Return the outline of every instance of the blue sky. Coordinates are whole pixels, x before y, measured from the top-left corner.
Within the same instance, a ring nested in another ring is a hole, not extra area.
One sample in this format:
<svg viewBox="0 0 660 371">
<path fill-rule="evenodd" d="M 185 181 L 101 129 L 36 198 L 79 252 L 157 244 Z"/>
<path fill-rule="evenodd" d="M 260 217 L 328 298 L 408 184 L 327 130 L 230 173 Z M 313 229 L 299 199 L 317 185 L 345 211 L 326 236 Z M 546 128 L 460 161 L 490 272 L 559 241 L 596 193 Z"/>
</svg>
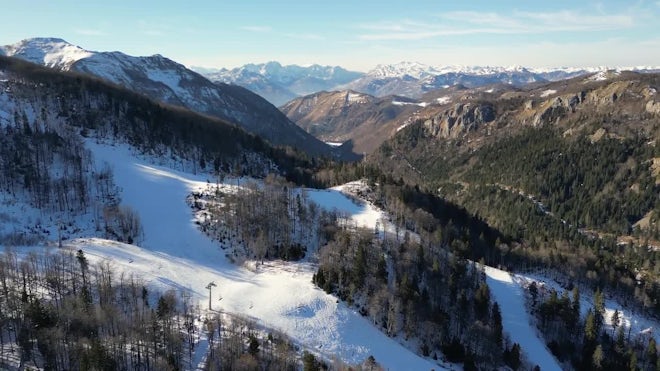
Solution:
<svg viewBox="0 0 660 371">
<path fill-rule="evenodd" d="M 568 66 L 609 66 L 660 65 L 660 1 L 515 1 L 374 1 L 370 0 L 334 1 L 262 1 L 252 0 L 218 1 L 117 0 L 109 1 L 29 0 L 4 0 L 0 17 L 0 44 L 11 44 L 26 38 L 40 36 L 59 37 L 89 50 L 100 51 L 118 50 L 133 55 L 161 54 L 189 66 L 232 67 L 252 62 L 257 63 L 275 60 L 285 64 L 307 64 L 340 65 L 351 69 L 366 71 L 380 63 L 415 61 L 433 65 L 521 65 L 535 67 Z"/>
</svg>

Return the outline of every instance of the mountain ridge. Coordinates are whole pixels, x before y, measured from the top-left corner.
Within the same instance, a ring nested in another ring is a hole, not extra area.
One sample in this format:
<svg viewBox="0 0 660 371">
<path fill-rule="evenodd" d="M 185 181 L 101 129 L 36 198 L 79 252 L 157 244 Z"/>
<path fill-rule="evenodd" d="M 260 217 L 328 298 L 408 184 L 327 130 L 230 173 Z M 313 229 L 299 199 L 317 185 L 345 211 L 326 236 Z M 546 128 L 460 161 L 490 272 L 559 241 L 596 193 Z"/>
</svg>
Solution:
<svg viewBox="0 0 660 371">
<path fill-rule="evenodd" d="M 145 57 L 135 57 L 119 52 L 90 52 L 60 39 L 52 38 L 36 38 L 24 40 L 13 45 L 1 47 L 5 55 L 13 56 L 52 68 L 67 71 L 75 71 L 95 76 L 130 89 L 159 101 L 188 108 L 200 113 L 210 115 L 239 125 L 251 132 L 261 136 L 276 145 L 287 145 L 299 148 L 313 155 L 331 156 L 332 149 L 300 129 L 289 120 L 275 107 L 259 96 L 241 87 L 213 83 L 201 75 L 170 59 L 158 54 Z"/>
<path fill-rule="evenodd" d="M 281 106 L 298 97 L 324 91 L 352 90 L 378 97 L 396 95 L 417 98 L 430 91 L 459 84 L 469 87 L 476 87 L 499 83 L 505 83 L 517 86 L 521 86 L 529 83 L 555 81 L 613 69 L 620 71 L 629 70 L 644 72 L 660 72 L 660 66 L 606 67 L 526 67 L 518 65 L 508 66 L 450 65 L 433 66 L 417 62 L 405 61 L 392 64 L 380 64 L 366 72 L 352 72 L 337 66 L 321 66 L 317 64 L 305 67 L 297 65 L 282 66 L 279 62 L 271 61 L 258 64 L 250 63 L 230 69 L 225 68 L 215 69 L 197 67 L 193 68 L 213 81 L 218 81 L 243 86 L 263 96 L 277 106 Z M 325 71 L 326 77 L 333 70 L 348 72 L 354 78 L 348 82 L 330 78 L 318 80 L 319 74 Z M 309 77 L 316 69 L 315 82 L 305 81 L 305 74 Z"/>
<path fill-rule="evenodd" d="M 322 90 L 331 89 L 338 85 L 346 83 L 362 75 L 362 73 L 350 71 L 338 66 L 323 66 L 315 64 L 309 66 L 289 65 L 284 66 L 275 61 L 257 64 L 251 63 L 231 69 L 224 68 L 207 70 L 197 69 L 212 81 L 238 85 L 243 86 L 261 95 L 274 104 L 279 106 L 298 96 L 310 94 Z"/>
</svg>

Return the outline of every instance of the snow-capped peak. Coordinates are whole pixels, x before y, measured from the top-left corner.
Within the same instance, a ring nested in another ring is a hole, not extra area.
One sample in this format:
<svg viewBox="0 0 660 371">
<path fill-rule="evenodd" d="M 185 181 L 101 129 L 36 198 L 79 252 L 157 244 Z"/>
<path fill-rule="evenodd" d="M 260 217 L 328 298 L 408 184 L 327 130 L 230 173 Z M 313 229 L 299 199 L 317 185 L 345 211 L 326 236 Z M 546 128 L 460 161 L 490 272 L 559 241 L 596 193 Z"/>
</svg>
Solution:
<svg viewBox="0 0 660 371">
<path fill-rule="evenodd" d="M 476 76 L 485 75 L 490 75 L 504 73 L 530 73 L 529 69 L 519 65 L 506 67 L 490 66 L 473 66 L 455 65 L 431 66 L 416 62 L 400 62 L 400 63 L 388 65 L 378 65 L 368 73 L 369 76 L 383 78 L 411 76 L 417 79 L 422 79 L 435 76 L 447 74 L 463 74 Z"/>
<path fill-rule="evenodd" d="M 386 65 L 380 64 L 370 71 L 368 73 L 369 76 L 385 78 L 390 77 L 399 77 L 410 76 L 419 79 L 429 76 L 436 75 L 440 73 L 435 67 L 430 66 L 417 62 L 404 61 L 399 63 Z"/>
<path fill-rule="evenodd" d="M 57 38 L 33 38 L 23 40 L 15 44 L 6 46 L 1 48 L 7 56 L 16 56 L 34 63 L 41 64 L 50 67 L 62 69 L 68 69 L 72 64 L 81 59 L 87 58 L 94 55 L 95 53 L 85 50 L 64 40 Z"/>
</svg>

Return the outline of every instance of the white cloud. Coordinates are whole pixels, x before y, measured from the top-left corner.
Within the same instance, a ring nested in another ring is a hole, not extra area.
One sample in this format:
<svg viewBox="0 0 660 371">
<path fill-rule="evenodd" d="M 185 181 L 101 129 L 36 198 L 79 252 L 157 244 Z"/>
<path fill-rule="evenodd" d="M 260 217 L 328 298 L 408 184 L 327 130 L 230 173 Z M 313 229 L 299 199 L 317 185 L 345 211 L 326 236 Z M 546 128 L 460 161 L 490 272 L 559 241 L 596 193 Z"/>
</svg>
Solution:
<svg viewBox="0 0 660 371">
<path fill-rule="evenodd" d="M 634 25 L 634 16 L 627 14 L 610 15 L 606 14 L 593 15 L 589 14 L 579 14 L 573 11 L 565 11 L 555 12 L 514 12 L 514 16 L 524 21 L 531 28 L 537 27 L 542 30 L 549 30 L 553 28 L 561 31 L 572 30 L 597 31 L 612 29 L 628 28 Z"/>
<path fill-rule="evenodd" d="M 321 36 L 317 34 L 307 33 L 284 33 L 283 36 L 294 39 L 303 40 L 324 40 L 324 37 Z"/>
<path fill-rule="evenodd" d="M 240 27 L 241 30 L 253 32 L 268 32 L 272 31 L 272 28 L 269 26 L 264 26 L 251 25 L 247 26 L 244 26 Z"/>
<path fill-rule="evenodd" d="M 92 29 L 76 29 L 73 31 L 77 34 L 85 36 L 105 36 L 108 34 L 105 32 L 100 30 Z"/>
<path fill-rule="evenodd" d="M 171 26 L 164 22 L 150 21 L 144 20 L 139 20 L 138 25 L 141 34 L 148 36 L 163 36 L 169 33 L 172 28 Z"/>
<path fill-rule="evenodd" d="M 437 22 L 430 23 L 414 21 L 408 19 L 392 22 L 380 22 L 361 25 L 357 28 L 367 31 L 358 35 L 357 39 L 366 41 L 383 40 L 418 40 L 446 36 L 481 34 L 523 34 L 565 32 L 573 31 L 590 32 L 609 30 L 615 30 L 633 27 L 635 23 L 635 17 L 630 14 L 587 14 L 569 10 L 554 12 L 529 12 L 515 11 L 507 15 L 491 12 L 457 11 L 442 14 L 437 17 Z"/>
</svg>

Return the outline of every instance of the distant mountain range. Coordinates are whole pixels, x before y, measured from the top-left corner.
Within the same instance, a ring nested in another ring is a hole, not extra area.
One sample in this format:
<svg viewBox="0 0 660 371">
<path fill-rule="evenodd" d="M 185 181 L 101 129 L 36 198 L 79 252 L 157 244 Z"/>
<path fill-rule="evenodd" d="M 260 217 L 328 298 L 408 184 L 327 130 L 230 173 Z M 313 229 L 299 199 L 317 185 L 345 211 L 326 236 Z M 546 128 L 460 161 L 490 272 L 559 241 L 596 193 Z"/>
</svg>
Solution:
<svg viewBox="0 0 660 371">
<path fill-rule="evenodd" d="M 518 66 L 504 67 L 478 66 L 448 66 L 436 67 L 414 62 L 404 62 L 386 65 L 379 65 L 367 73 L 349 71 L 344 68 L 314 65 L 307 67 L 293 65 L 283 66 L 276 62 L 269 62 L 264 64 L 248 64 L 238 68 L 216 70 L 199 68 L 195 69 L 214 81 L 242 86 L 262 96 L 277 106 L 281 106 L 292 99 L 322 91 L 352 91 L 379 97 L 394 95 L 417 99 L 428 92 L 456 85 L 461 85 L 470 88 L 501 83 L 516 86 L 521 86 L 532 83 L 540 83 L 560 80 L 612 69 L 607 67 L 577 68 L 570 67 L 537 69 Z M 641 72 L 659 72 L 660 67 L 616 67 L 615 70 L 631 70 Z"/>
<path fill-rule="evenodd" d="M 192 68 L 205 75 L 210 81 L 239 85 L 251 90 L 278 106 L 287 102 L 294 98 L 324 90 L 331 90 L 340 85 L 348 83 L 362 76 L 361 72 L 349 71 L 340 67 L 313 65 L 305 67 L 294 65 L 282 66 L 278 61 L 259 64 L 249 64 L 233 69 L 212 69 Z"/>
<path fill-rule="evenodd" d="M 73 71 L 95 76 L 119 85 L 164 103 L 187 108 L 200 113 L 216 117 L 235 124 L 277 145 L 289 145 L 316 155 L 330 155 L 334 150 L 301 129 L 292 122 L 274 106 L 256 94 L 239 86 L 212 82 L 182 65 L 160 55 L 141 57 L 130 56 L 119 52 L 96 52 L 88 51 L 57 38 L 36 38 L 24 40 L 12 45 L 0 46 L 0 55 L 16 57 L 38 64 L 64 71 Z"/>
<path fill-rule="evenodd" d="M 583 76 L 551 82 L 539 83 L 522 86 L 505 83 L 498 83 L 472 88 L 459 84 L 430 91 L 416 99 L 394 95 L 382 97 L 361 93 L 354 90 L 343 90 L 331 92 L 321 92 L 297 98 L 280 107 L 287 116 L 305 130 L 323 141 L 340 143 L 351 140 L 355 153 L 370 153 L 377 149 L 386 139 L 390 138 L 407 126 L 420 120 L 428 120 L 456 110 L 463 112 L 456 115 L 448 114 L 447 118 L 436 119 L 446 125 L 436 131 L 441 135 L 450 138 L 460 137 L 469 125 L 460 125 L 461 122 L 470 122 L 482 117 L 491 117 L 494 113 L 487 110 L 477 111 L 461 108 L 465 101 L 475 102 L 498 99 L 503 101 L 537 97 L 549 100 L 543 105 L 550 106 L 554 104 L 548 97 L 553 96 L 565 86 L 581 87 L 588 82 L 594 82 L 616 80 L 623 73 L 616 70 L 594 72 Z M 539 116 L 535 122 L 541 122 L 544 117 Z M 640 75 L 635 73 L 631 76 L 644 76 L 653 74 Z M 456 118 L 461 115 L 467 115 L 467 117 Z M 381 76 L 389 72 L 385 71 Z"/>
</svg>

